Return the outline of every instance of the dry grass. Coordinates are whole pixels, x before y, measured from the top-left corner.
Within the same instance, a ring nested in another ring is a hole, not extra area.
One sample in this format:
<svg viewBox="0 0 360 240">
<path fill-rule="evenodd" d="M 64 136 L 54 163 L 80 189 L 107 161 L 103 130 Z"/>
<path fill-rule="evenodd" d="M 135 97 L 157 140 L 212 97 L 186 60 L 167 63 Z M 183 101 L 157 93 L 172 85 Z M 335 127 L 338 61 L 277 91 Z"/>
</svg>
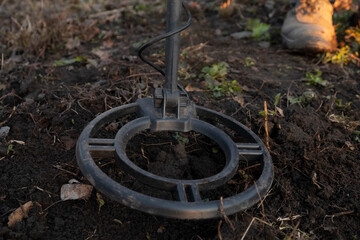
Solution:
<svg viewBox="0 0 360 240">
<path fill-rule="evenodd" d="M 0 30 L 0 51 L 5 54 L 5 59 L 15 55 L 21 54 L 24 56 L 34 56 L 39 57 L 50 51 L 59 51 L 67 48 L 71 50 L 71 45 L 75 39 L 79 42 L 88 42 L 100 32 L 96 27 L 97 21 L 89 18 L 89 15 L 118 7 L 109 1 L 105 0 L 62 0 L 54 1 L 46 0 L 36 1 L 26 0 L 22 1 L 18 0 L 2 0 L 0 3 L 0 19 L 1 23 Z M 129 1 L 120 1 L 119 5 L 129 4 Z"/>
</svg>

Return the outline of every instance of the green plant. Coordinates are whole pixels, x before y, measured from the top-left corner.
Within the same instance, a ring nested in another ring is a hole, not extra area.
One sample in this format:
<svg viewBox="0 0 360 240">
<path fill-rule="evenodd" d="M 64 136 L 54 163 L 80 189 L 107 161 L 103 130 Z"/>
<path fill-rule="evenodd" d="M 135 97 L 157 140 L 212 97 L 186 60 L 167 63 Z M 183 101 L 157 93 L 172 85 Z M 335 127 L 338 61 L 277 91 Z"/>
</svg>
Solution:
<svg viewBox="0 0 360 240">
<path fill-rule="evenodd" d="M 360 131 L 356 131 L 352 133 L 356 135 L 355 137 L 355 141 L 359 143 L 360 143 Z"/>
<path fill-rule="evenodd" d="M 335 26 L 336 33 L 337 37 L 337 39 L 341 39 L 344 37 L 346 29 L 350 26 L 349 25 L 350 21 L 351 13 L 350 11 L 342 11 L 338 12 L 335 12 L 333 15 L 333 23 Z"/>
<path fill-rule="evenodd" d="M 213 95 L 216 97 L 225 96 L 229 96 L 236 93 L 240 93 L 241 91 L 240 87 L 236 80 L 231 81 L 227 81 L 226 78 L 227 72 L 228 74 L 228 69 L 229 65 L 228 64 L 224 62 L 220 62 L 209 67 L 205 67 L 202 69 L 202 73 L 198 76 L 206 80 L 205 81 L 207 88 L 213 91 Z"/>
<path fill-rule="evenodd" d="M 179 64 L 179 68 L 178 72 L 179 78 L 184 79 L 182 80 L 187 80 L 192 78 L 196 78 L 197 75 L 193 73 L 190 73 L 190 66 L 184 62 Z"/>
<path fill-rule="evenodd" d="M 245 62 L 245 66 L 248 67 L 255 65 L 255 61 L 250 57 L 246 57 Z"/>
<path fill-rule="evenodd" d="M 322 86 L 326 86 L 330 83 L 327 81 L 322 79 L 322 72 L 320 70 L 316 69 L 315 68 L 314 73 L 307 72 L 306 75 L 306 79 L 307 85 L 311 85 L 318 86 L 318 85 Z"/>
<path fill-rule="evenodd" d="M 234 81 L 223 81 L 218 85 L 214 86 L 212 90 L 213 90 L 213 95 L 216 97 L 220 97 L 226 95 L 224 96 L 229 96 L 235 93 L 240 93 L 241 91 L 241 89 L 239 85 L 236 80 L 232 80 Z"/>
<path fill-rule="evenodd" d="M 278 93 L 275 97 L 274 106 L 274 110 L 268 110 L 268 115 L 272 116 L 275 115 L 278 110 L 279 110 L 277 106 L 279 104 L 281 97 L 281 93 Z M 264 117 L 265 115 L 265 111 L 261 111 L 258 113 Z"/>
<path fill-rule="evenodd" d="M 346 65 L 350 63 L 354 63 L 360 65 L 359 51 L 360 49 L 360 30 L 359 26 L 354 27 L 350 27 L 349 22 L 351 17 L 353 13 L 350 10 L 345 12 L 339 13 L 334 14 L 334 23 L 336 27 L 336 32 L 337 38 L 342 47 L 335 52 L 329 52 L 324 55 L 323 62 L 326 63 L 330 62 L 335 64 Z"/>
<path fill-rule="evenodd" d="M 357 27 L 351 27 L 344 32 L 346 33 L 345 40 L 350 43 L 351 43 L 353 50 L 357 51 L 359 50 L 360 42 L 360 30 L 359 26 L 355 26 Z M 356 52 L 355 53 L 356 55 Z"/>
<path fill-rule="evenodd" d="M 14 146 L 13 144 L 9 144 L 7 150 L 7 155 L 9 155 L 11 153 L 15 153 Z"/>
<path fill-rule="evenodd" d="M 252 36 L 255 40 L 260 41 L 266 41 L 270 40 L 270 32 L 269 34 L 270 25 L 265 23 L 263 23 L 258 19 L 249 19 L 247 23 L 246 29 L 252 32 Z"/>
<path fill-rule="evenodd" d="M 189 142 L 189 139 L 185 137 L 184 137 L 177 132 L 173 135 L 173 136 L 175 140 L 177 140 L 180 144 L 180 142 L 186 144 L 190 143 Z"/>
<path fill-rule="evenodd" d="M 59 67 L 69 65 L 74 63 L 79 62 L 87 61 L 87 59 L 83 57 L 79 56 L 75 58 L 66 59 L 56 60 L 53 64 L 54 67 Z"/>
<path fill-rule="evenodd" d="M 334 98 L 334 102 L 335 102 L 337 108 L 346 109 L 351 109 L 351 104 L 352 104 L 351 102 L 347 102 L 343 103 L 344 102 L 340 99 L 336 98 Z"/>
<path fill-rule="evenodd" d="M 305 91 L 301 96 L 297 97 L 293 97 L 289 96 L 288 99 L 288 100 L 290 104 L 291 105 L 299 103 L 302 104 L 306 104 L 312 101 L 316 96 L 314 92 L 312 91 Z"/>
<path fill-rule="evenodd" d="M 332 63 L 336 64 L 345 65 L 349 63 L 351 59 L 352 53 L 351 55 L 351 50 L 350 46 L 347 45 L 339 49 L 335 52 L 327 52 L 324 57 L 324 62 L 327 63 L 331 62 Z"/>
<path fill-rule="evenodd" d="M 143 11 L 147 9 L 147 5 L 143 4 L 136 4 L 134 7 L 136 11 Z"/>
<path fill-rule="evenodd" d="M 100 213 L 101 209 L 105 204 L 104 198 L 103 200 L 101 193 L 100 195 L 100 193 L 96 193 L 97 200 L 98 204 L 98 213 Z"/>
<path fill-rule="evenodd" d="M 198 76 L 202 78 L 204 78 L 208 83 L 208 81 L 212 82 L 216 80 L 223 80 L 227 74 L 229 65 L 227 63 L 223 62 L 218 62 L 220 63 L 214 64 L 210 67 L 205 67 L 202 69 L 202 73 Z"/>
</svg>

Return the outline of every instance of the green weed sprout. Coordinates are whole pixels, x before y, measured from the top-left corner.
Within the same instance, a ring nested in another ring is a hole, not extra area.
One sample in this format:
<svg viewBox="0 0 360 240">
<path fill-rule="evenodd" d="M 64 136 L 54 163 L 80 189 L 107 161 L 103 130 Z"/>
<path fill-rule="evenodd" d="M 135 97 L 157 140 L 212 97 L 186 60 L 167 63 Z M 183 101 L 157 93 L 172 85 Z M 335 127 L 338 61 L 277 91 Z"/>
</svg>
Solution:
<svg viewBox="0 0 360 240">
<path fill-rule="evenodd" d="M 189 143 L 189 139 L 180 135 L 177 131 L 173 136 L 175 140 L 177 140 L 180 144 L 180 142 L 184 144 L 188 144 Z"/>
<path fill-rule="evenodd" d="M 306 75 L 306 79 L 307 85 L 321 86 L 325 87 L 325 86 L 329 85 L 329 82 L 325 80 L 323 80 L 321 76 L 322 74 L 322 72 L 320 70 L 316 69 L 315 68 L 314 73 L 307 72 Z"/>
<path fill-rule="evenodd" d="M 270 25 L 265 23 L 263 23 L 258 19 L 249 19 L 247 23 L 246 29 L 252 32 L 252 36 L 255 40 L 260 41 L 266 41 L 270 40 L 270 32 L 269 34 Z"/>
<path fill-rule="evenodd" d="M 274 110 L 270 110 L 268 111 L 268 115 L 272 116 L 275 115 L 277 111 L 277 107 L 280 101 L 281 97 L 281 93 L 278 93 L 275 97 L 274 106 Z M 259 114 L 264 117 L 265 115 L 265 111 L 260 111 Z"/>
<path fill-rule="evenodd" d="M 228 64 L 224 62 L 220 62 L 209 67 L 205 67 L 202 69 L 202 73 L 198 76 L 205 79 L 207 88 L 213 91 L 213 93 L 214 97 L 229 96 L 236 93 L 240 93 L 241 91 L 240 87 L 237 82 L 236 80 L 231 81 L 227 81 L 226 78 L 227 72 L 228 74 L 228 69 L 229 65 Z"/>
</svg>

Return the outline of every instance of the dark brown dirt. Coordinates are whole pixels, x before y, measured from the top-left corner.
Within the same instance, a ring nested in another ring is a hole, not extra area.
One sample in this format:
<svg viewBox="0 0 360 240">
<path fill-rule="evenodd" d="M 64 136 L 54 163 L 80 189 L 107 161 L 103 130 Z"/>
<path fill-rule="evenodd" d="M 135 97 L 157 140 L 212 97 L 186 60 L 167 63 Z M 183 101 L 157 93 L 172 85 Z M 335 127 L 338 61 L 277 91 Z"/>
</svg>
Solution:
<svg viewBox="0 0 360 240">
<path fill-rule="evenodd" d="M 27 58 L 28 64 L 19 65 L 8 72 L 2 71 L 0 78 L 0 127 L 7 126 L 11 128 L 8 136 L 0 138 L 0 239 L 220 239 L 240 239 L 246 234 L 247 239 L 360 239 L 360 136 L 353 133 L 360 130 L 360 79 L 359 70 L 355 65 L 343 66 L 320 63 L 317 56 L 305 56 L 283 49 L 276 34 L 282 20 L 277 16 L 266 20 L 272 23 L 275 32 L 270 48 L 261 48 L 254 40 L 236 40 L 229 37 L 230 33 L 239 31 L 237 24 L 241 17 L 223 18 L 209 8 L 202 14 L 195 14 L 192 28 L 183 34 L 183 48 L 207 42 L 201 49 L 180 58 L 189 73 L 200 74 L 202 67 L 223 61 L 230 65 L 227 80 L 236 80 L 244 91 L 236 98 L 223 96 L 217 99 L 203 87 L 202 80 L 197 77 L 179 81 L 185 86 L 191 84 L 192 89 L 203 91 L 189 91 L 190 97 L 197 105 L 208 107 L 231 116 L 251 129 L 265 141 L 264 118 L 259 114 L 267 100 L 269 109 L 274 109 L 275 96 L 280 92 L 281 98 L 278 106 L 283 112 L 269 116 L 270 137 L 269 142 L 275 170 L 275 179 L 271 190 L 261 204 L 229 217 L 236 230 L 233 230 L 224 220 L 182 221 L 152 216 L 125 207 L 103 196 L 105 203 L 100 210 L 95 190 L 89 200 L 59 202 L 61 185 L 74 178 L 86 183 L 77 165 L 75 155 L 75 145 L 78 137 L 86 125 L 100 113 L 113 107 L 133 102 L 139 98 L 151 96 L 152 89 L 162 83 L 162 78 L 136 58 L 134 48 L 129 46 L 161 31 L 163 25 L 158 25 L 162 15 L 153 13 L 149 21 L 144 21 L 144 17 L 123 14 L 122 21 L 99 23 L 98 28 L 114 33 L 109 38 L 113 42 L 109 60 L 96 67 L 84 62 L 78 62 L 67 66 L 55 67 L 50 63 L 63 57 L 74 56 L 85 56 L 96 58 L 88 53 L 94 48 L 103 46 L 102 40 L 88 42 L 74 52 L 51 54 L 38 58 Z M 223 162 L 217 161 L 223 153 L 212 150 L 217 147 L 194 133 L 182 136 L 190 140 L 187 144 L 175 139 L 174 133 L 165 133 L 159 136 L 146 132 L 134 138 L 127 149 L 129 157 L 141 167 L 151 172 L 168 177 L 191 179 L 212 175 L 221 169 Z M 14 209 L 31 200 L 37 203 L 24 220 L 18 223 L 11 229 L 7 228 L 8 216 Z M 103 169 L 111 176 L 134 188 L 141 188 L 145 192 L 149 191 L 127 174 L 119 175 L 117 165 L 109 160 Z M 304 81 L 306 73 L 321 69 L 323 78 L 331 84 L 327 87 L 308 85 Z M 230 184 L 225 195 L 246 189 L 257 176 L 259 169 L 247 169 L 242 173 L 250 176 L 247 181 L 235 186 Z M 310 92 L 312 97 L 300 103 L 290 105 L 289 98 L 301 96 L 305 92 Z M 118 127 L 103 129 L 103 135 L 113 134 Z M 161 52 L 149 58 L 160 63 L 163 56 Z M 256 62 L 253 66 L 246 66 L 245 60 L 249 56 Z M 210 198 L 219 198 L 221 193 L 215 192 Z M 221 29 L 223 34 L 215 35 L 215 29 Z M 351 108 L 345 105 L 351 101 Z"/>
</svg>

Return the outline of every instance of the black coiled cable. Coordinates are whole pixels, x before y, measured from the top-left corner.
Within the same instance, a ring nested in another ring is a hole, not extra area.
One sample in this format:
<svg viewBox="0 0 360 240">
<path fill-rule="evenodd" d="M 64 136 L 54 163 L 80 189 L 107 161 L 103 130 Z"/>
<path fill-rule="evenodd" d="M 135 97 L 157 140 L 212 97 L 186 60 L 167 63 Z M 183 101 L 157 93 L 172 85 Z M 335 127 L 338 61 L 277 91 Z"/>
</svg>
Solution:
<svg viewBox="0 0 360 240">
<path fill-rule="evenodd" d="M 143 61 L 155 69 L 159 72 L 164 76 L 165 76 L 165 73 L 161 68 L 145 58 L 143 55 L 143 51 L 147 48 L 156 43 L 162 40 L 172 36 L 187 29 L 191 24 L 192 18 L 190 11 L 184 2 L 183 0 L 182 5 L 185 10 L 186 14 L 188 18 L 187 22 L 184 26 L 172 31 L 165 33 L 154 38 L 140 47 L 138 51 L 138 55 L 142 61 Z"/>
</svg>

